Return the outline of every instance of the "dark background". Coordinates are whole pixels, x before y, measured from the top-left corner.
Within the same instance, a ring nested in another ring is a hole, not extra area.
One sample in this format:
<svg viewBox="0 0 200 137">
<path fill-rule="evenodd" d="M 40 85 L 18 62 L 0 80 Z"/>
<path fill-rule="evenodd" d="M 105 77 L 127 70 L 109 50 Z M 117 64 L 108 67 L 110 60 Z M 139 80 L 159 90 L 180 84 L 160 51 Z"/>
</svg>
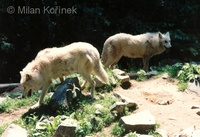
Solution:
<svg viewBox="0 0 200 137">
<path fill-rule="evenodd" d="M 171 43 L 173 47 L 168 51 L 154 57 L 150 61 L 150 65 L 158 65 L 162 62 L 169 63 L 174 61 L 187 62 L 194 61 L 198 62 L 200 59 L 200 45 L 199 41 L 200 35 L 200 4 L 199 0 L 194 0 L 190 1 L 186 0 L 124 0 L 88 0 L 84 1 L 72 0 L 74 1 L 58 0 L 53 1 L 47 0 L 0 0 L 0 83 L 19 82 L 20 78 L 19 72 L 24 68 L 26 64 L 32 60 L 40 50 L 48 47 L 59 46 L 72 43 L 73 42 L 84 41 L 92 44 L 99 49 L 100 55 L 102 50 L 104 41 L 110 36 L 120 32 L 129 33 L 135 35 L 148 32 L 160 32 L 165 33 L 169 30 L 171 37 Z M 77 14 L 26 14 L 18 14 L 17 11 L 13 14 L 8 14 L 7 9 L 10 6 L 14 6 L 16 10 L 20 6 L 26 6 L 38 8 L 42 8 L 45 6 L 49 6 L 53 7 L 58 6 L 69 8 L 76 8 Z M 122 59 L 119 63 L 120 68 L 125 69 L 132 67 L 142 67 L 142 60 L 122 58 Z"/>
</svg>

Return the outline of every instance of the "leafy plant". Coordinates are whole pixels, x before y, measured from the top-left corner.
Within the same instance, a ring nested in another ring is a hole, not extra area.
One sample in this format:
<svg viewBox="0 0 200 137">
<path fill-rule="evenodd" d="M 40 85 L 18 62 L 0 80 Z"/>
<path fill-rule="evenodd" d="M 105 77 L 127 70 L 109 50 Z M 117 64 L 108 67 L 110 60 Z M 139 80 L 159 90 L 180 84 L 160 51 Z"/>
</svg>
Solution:
<svg viewBox="0 0 200 137">
<path fill-rule="evenodd" d="M 138 137 L 138 136 L 136 132 L 131 132 L 125 135 L 127 136 L 124 137 Z"/>
<path fill-rule="evenodd" d="M 139 81 L 143 81 L 147 79 L 147 76 L 145 71 L 141 69 L 142 70 L 137 71 L 138 76 L 137 80 Z"/>
<path fill-rule="evenodd" d="M 149 131 L 148 135 L 152 135 L 154 137 L 162 137 L 162 135 L 161 135 L 155 131 L 154 130 L 150 130 L 152 131 Z"/>
<path fill-rule="evenodd" d="M 2 135 L 6 128 L 7 128 L 8 124 L 6 124 L 0 127 L 0 137 Z"/>
<path fill-rule="evenodd" d="M 181 91 L 185 91 L 186 88 L 187 90 L 188 84 L 189 83 L 181 81 L 179 82 L 178 83 L 178 90 Z"/>
<path fill-rule="evenodd" d="M 44 128 L 50 135 L 54 135 L 53 134 L 56 130 L 58 126 L 61 122 L 61 118 L 59 115 L 57 116 L 53 119 L 54 120 L 48 123 L 41 124 L 41 127 L 45 127 Z"/>
<path fill-rule="evenodd" d="M 78 127 L 76 128 L 76 132 L 75 130 L 77 136 L 84 136 L 90 134 L 91 134 L 92 130 L 92 124 L 89 122 L 85 120 L 83 120 L 83 121 L 79 123 Z"/>
<path fill-rule="evenodd" d="M 196 63 L 192 63 L 188 64 L 190 63 L 185 63 L 181 69 L 178 73 L 178 75 L 177 75 L 180 80 L 181 78 L 181 80 L 186 82 L 187 81 L 200 81 L 200 65 L 194 64 Z"/>
<path fill-rule="evenodd" d="M 181 63 L 175 63 L 177 64 L 171 65 L 160 66 L 156 67 L 152 66 L 151 69 L 153 70 L 155 70 L 160 71 L 158 72 L 162 74 L 163 73 L 168 73 L 170 77 L 176 78 L 178 73 L 182 67 L 184 65 Z"/>
<path fill-rule="evenodd" d="M 105 126 L 109 126 L 115 119 L 115 118 L 111 113 L 107 113 L 107 115 L 105 112 L 103 117 L 102 115 L 104 123 Z"/>
<path fill-rule="evenodd" d="M 117 136 L 121 136 L 125 133 L 125 129 L 121 124 L 120 126 L 118 122 L 117 124 L 115 124 L 112 128 L 111 134 L 112 132 L 112 134 Z"/>
</svg>

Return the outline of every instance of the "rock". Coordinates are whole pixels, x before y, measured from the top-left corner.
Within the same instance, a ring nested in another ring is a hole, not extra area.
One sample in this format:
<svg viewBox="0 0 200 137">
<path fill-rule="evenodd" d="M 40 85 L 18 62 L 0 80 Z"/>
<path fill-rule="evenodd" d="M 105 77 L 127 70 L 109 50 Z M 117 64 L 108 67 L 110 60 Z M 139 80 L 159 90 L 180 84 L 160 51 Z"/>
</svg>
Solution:
<svg viewBox="0 0 200 137">
<path fill-rule="evenodd" d="M 155 118 L 150 112 L 149 110 L 145 110 L 147 111 L 138 112 L 138 113 L 127 116 L 121 117 L 120 121 L 120 125 L 124 125 L 125 129 L 125 131 L 126 133 L 131 131 L 132 132 L 143 133 L 147 131 L 148 130 L 154 129 L 156 123 Z"/>
<path fill-rule="evenodd" d="M 179 133 L 174 136 L 176 137 L 200 137 L 200 130 L 196 130 L 196 127 L 194 126 L 192 126 L 190 127 L 186 129 L 185 129 Z"/>
<path fill-rule="evenodd" d="M 158 71 L 152 70 L 154 71 L 147 72 L 146 76 L 149 78 L 158 74 Z"/>
<path fill-rule="evenodd" d="M 195 130 L 193 133 L 192 137 L 200 137 L 200 130 Z"/>
<path fill-rule="evenodd" d="M 60 124 L 60 125 L 53 136 L 51 137 L 75 137 L 75 131 L 78 124 L 78 122 L 76 120 L 69 118 L 65 120 Z"/>
<path fill-rule="evenodd" d="M 126 74 L 126 72 L 119 69 L 113 69 L 112 72 L 117 75 L 125 76 Z"/>
<path fill-rule="evenodd" d="M 6 97 L 0 97 L 0 104 L 4 102 L 5 100 L 6 102 Z"/>
<path fill-rule="evenodd" d="M 8 126 L 2 135 L 2 137 L 28 137 L 28 135 L 27 131 L 23 128 L 17 125 L 13 124 L 12 124 Z"/>
<path fill-rule="evenodd" d="M 79 81 L 77 77 L 71 77 L 73 78 L 68 78 L 63 82 L 56 87 L 55 92 L 52 97 L 50 102 L 51 106 L 55 107 L 60 106 L 65 107 L 69 107 L 72 103 L 73 105 L 74 100 L 79 97 L 81 93 L 80 88 Z"/>
<path fill-rule="evenodd" d="M 135 80 L 139 77 L 137 73 L 128 73 L 128 74 L 130 78 L 131 79 L 135 79 Z"/>
<path fill-rule="evenodd" d="M 200 109 L 200 105 L 195 105 L 190 108 L 192 109 Z"/>
<path fill-rule="evenodd" d="M 101 115 L 101 112 L 103 111 L 101 111 L 103 108 L 104 107 L 100 104 L 96 104 L 94 107 L 96 108 L 95 115 Z"/>
<path fill-rule="evenodd" d="M 146 73 L 147 78 L 149 78 L 158 74 L 158 71 L 151 71 Z M 131 80 L 132 79 L 136 79 L 140 76 L 136 73 L 128 73 L 128 74 Z"/>
<path fill-rule="evenodd" d="M 175 137 L 182 137 L 180 136 L 187 137 L 191 137 L 192 135 L 193 130 L 194 132 L 194 126 L 192 127 L 190 127 L 182 131 L 178 134 L 175 135 Z"/>
<path fill-rule="evenodd" d="M 200 95 L 200 83 L 197 81 L 193 81 L 195 82 L 189 82 L 188 85 L 187 90 L 195 93 L 198 95 Z"/>
<path fill-rule="evenodd" d="M 159 105 L 169 105 L 173 103 L 173 100 L 161 100 L 156 103 Z"/>
<path fill-rule="evenodd" d="M 111 113 L 112 111 L 116 111 L 117 113 L 121 113 L 125 111 L 126 103 L 121 102 L 118 102 L 114 103 L 110 108 Z"/>
<path fill-rule="evenodd" d="M 96 110 L 95 113 L 96 116 L 101 115 L 103 113 L 99 110 Z"/>
<path fill-rule="evenodd" d="M 156 132 L 162 136 L 160 137 L 168 137 L 167 131 L 159 128 L 160 129 L 156 129 Z"/>
<path fill-rule="evenodd" d="M 103 108 L 104 107 L 100 104 L 95 104 L 95 106 L 94 107 L 99 110 L 102 110 Z"/>
<path fill-rule="evenodd" d="M 168 79 L 170 77 L 168 73 L 164 73 L 162 76 L 163 79 Z"/>
<path fill-rule="evenodd" d="M 119 69 L 113 69 L 112 71 L 121 82 L 121 84 L 126 83 L 124 82 L 129 82 L 130 80 L 130 78 L 127 74 L 127 73 Z"/>
<path fill-rule="evenodd" d="M 199 111 L 197 113 L 200 117 L 200 111 Z"/>
<path fill-rule="evenodd" d="M 127 107 L 130 108 L 136 108 L 137 104 L 131 99 L 119 93 L 115 92 L 116 93 L 113 93 L 115 97 L 116 97 L 122 100 L 122 102 L 125 102 Z"/>
</svg>

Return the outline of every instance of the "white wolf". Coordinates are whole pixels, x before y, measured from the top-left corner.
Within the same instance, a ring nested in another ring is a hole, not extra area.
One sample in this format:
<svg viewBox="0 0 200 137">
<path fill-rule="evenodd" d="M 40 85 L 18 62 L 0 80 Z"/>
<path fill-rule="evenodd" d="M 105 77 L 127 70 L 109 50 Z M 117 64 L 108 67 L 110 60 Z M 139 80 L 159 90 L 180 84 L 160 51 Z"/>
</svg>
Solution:
<svg viewBox="0 0 200 137">
<path fill-rule="evenodd" d="M 154 56 L 155 55 L 160 54 L 166 50 L 166 49 L 171 47 L 170 39 L 170 35 L 168 31 L 166 34 L 162 34 L 159 32 L 157 33 L 148 33 L 137 35 L 134 36 L 129 34 L 121 33 L 111 36 L 105 41 L 101 57 L 102 59 L 102 63 L 103 63 L 105 67 L 110 67 L 112 68 L 114 64 L 118 62 L 121 57 L 124 56 L 132 58 L 143 58 L 143 69 L 148 72 L 149 62 L 150 58 Z"/>
<path fill-rule="evenodd" d="M 40 106 L 42 102 L 50 84 L 52 79 L 58 78 L 64 76 L 66 76 L 72 73 L 76 72 L 83 76 L 91 85 L 91 95 L 93 98 L 94 94 L 95 86 L 96 84 L 94 80 L 92 80 L 91 75 L 92 73 L 96 75 L 100 80 L 101 81 L 106 84 L 109 82 L 107 73 L 106 73 L 100 60 L 100 56 L 99 53 L 96 48 L 91 45 L 91 44 L 83 42 L 76 42 L 78 43 L 73 43 L 67 46 L 58 48 L 54 47 L 55 48 L 48 48 L 41 51 L 40 51 L 36 57 L 36 59 L 27 64 L 25 68 L 20 72 L 21 76 L 20 84 L 24 87 L 23 96 L 26 96 L 27 94 L 30 89 L 34 90 L 38 90 L 41 86 L 43 87 L 41 95 L 39 101 L 34 107 Z M 86 82 L 83 84 L 83 88 L 85 86 Z"/>
</svg>

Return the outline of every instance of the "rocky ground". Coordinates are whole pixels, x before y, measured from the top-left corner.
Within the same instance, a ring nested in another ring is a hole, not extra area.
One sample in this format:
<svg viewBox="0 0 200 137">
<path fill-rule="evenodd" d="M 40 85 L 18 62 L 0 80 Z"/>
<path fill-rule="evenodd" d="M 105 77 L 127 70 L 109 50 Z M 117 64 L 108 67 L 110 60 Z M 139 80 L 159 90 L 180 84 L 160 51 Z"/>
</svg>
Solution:
<svg viewBox="0 0 200 137">
<path fill-rule="evenodd" d="M 146 81 L 140 82 L 138 82 L 134 80 L 131 81 L 132 85 L 129 89 L 125 90 L 119 87 L 114 90 L 114 92 L 117 92 L 122 94 L 130 98 L 135 102 L 138 104 L 139 108 L 136 112 L 148 109 L 155 117 L 157 122 L 160 126 L 160 128 L 166 131 L 170 137 L 175 133 L 177 133 L 184 129 L 188 128 L 189 127 L 194 126 L 198 129 L 200 129 L 200 116 L 196 113 L 200 111 L 199 109 L 190 109 L 194 106 L 200 106 L 200 96 L 197 94 L 188 90 L 185 92 L 178 91 L 177 84 L 177 80 L 170 78 L 164 79 L 161 77 L 159 78 L 153 78 Z"/>
<path fill-rule="evenodd" d="M 157 77 L 159 78 L 151 78 L 148 80 L 140 82 L 131 79 L 131 87 L 128 89 L 124 89 L 120 87 L 115 88 L 113 92 L 122 94 L 127 97 L 133 100 L 138 105 L 139 109 L 138 109 L 132 113 L 136 113 L 145 110 L 149 110 L 155 117 L 156 123 L 160 125 L 160 129 L 165 130 L 169 137 L 173 137 L 175 133 L 179 133 L 180 131 L 189 127 L 194 126 L 198 129 L 200 129 L 200 116 L 196 113 L 200 111 L 200 109 L 192 109 L 193 106 L 200 106 L 200 94 L 192 92 L 188 90 L 184 92 L 178 91 L 177 84 L 177 79 Z M 6 123 L 10 123 L 14 120 L 18 118 L 25 112 L 29 109 L 24 109 L 18 110 L 10 114 L 6 114 L 4 113 L 0 114 L 0 126 Z"/>
</svg>

